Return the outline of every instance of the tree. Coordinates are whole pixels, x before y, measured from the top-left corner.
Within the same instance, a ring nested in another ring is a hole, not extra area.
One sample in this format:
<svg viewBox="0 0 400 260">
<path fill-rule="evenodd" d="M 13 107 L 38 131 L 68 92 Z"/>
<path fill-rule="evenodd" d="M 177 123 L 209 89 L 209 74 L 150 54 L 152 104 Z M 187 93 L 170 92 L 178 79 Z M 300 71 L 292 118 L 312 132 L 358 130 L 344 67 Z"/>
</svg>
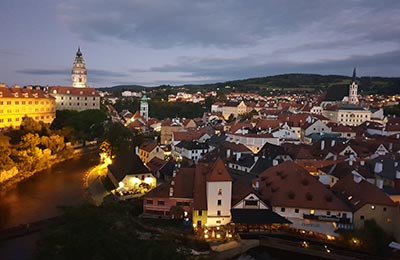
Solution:
<svg viewBox="0 0 400 260">
<path fill-rule="evenodd" d="M 8 170 L 14 167 L 14 161 L 10 158 L 11 152 L 11 151 L 8 139 L 1 135 L 0 136 L 0 172 L 4 170 Z"/>
<path fill-rule="evenodd" d="M 83 205 L 63 208 L 65 224 L 51 227 L 43 238 L 38 242 L 38 246 L 35 255 L 34 259 L 139 259 L 186 259 L 190 256 L 178 249 L 174 240 L 167 240 L 163 235 L 147 240 L 143 240 L 139 238 L 137 229 L 138 227 L 131 214 L 133 208 L 127 205 L 118 203 L 114 204 L 109 203 L 97 207 L 93 205 Z"/>
</svg>

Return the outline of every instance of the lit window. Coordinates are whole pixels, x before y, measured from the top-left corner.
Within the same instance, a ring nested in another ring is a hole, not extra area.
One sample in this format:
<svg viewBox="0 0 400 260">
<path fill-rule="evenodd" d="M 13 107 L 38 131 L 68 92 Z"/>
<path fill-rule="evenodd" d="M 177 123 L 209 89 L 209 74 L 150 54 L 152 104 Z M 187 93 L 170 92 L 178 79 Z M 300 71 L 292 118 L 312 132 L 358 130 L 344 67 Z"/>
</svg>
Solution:
<svg viewBox="0 0 400 260">
<path fill-rule="evenodd" d="M 218 195 L 222 195 L 222 189 L 220 187 L 218 190 Z"/>
<path fill-rule="evenodd" d="M 310 214 L 313 215 L 315 214 L 315 210 L 311 209 L 313 210 L 310 210 Z"/>
<path fill-rule="evenodd" d="M 374 210 L 375 210 L 375 206 L 373 205 L 371 205 L 371 209 Z"/>
</svg>

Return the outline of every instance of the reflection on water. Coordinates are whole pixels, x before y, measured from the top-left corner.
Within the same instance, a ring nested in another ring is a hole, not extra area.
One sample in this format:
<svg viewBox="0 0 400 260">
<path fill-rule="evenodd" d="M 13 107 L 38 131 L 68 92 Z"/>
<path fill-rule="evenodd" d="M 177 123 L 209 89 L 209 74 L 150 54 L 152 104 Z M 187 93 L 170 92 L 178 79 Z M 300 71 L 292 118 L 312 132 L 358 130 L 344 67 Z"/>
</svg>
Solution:
<svg viewBox="0 0 400 260">
<path fill-rule="evenodd" d="M 78 204 L 84 200 L 84 194 L 83 179 L 85 174 L 90 168 L 98 163 L 98 159 L 97 154 L 92 153 L 78 158 L 69 160 L 56 165 L 49 169 L 36 174 L 30 178 L 17 184 L 16 187 L 0 197 L 0 229 L 17 225 L 36 221 L 57 215 L 60 211 L 59 206 Z"/>
</svg>

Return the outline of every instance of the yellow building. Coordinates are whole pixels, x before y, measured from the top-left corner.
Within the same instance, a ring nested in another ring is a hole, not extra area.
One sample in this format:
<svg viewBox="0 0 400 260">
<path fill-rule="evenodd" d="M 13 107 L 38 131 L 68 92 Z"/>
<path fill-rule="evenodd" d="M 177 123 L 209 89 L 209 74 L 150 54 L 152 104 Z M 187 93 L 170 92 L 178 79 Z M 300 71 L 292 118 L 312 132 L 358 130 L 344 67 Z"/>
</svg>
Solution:
<svg viewBox="0 0 400 260">
<path fill-rule="evenodd" d="M 54 97 L 44 92 L 39 88 L 35 88 L 29 87 L 23 88 L 16 86 L 9 88 L 5 84 L 0 84 L 0 129 L 9 128 L 19 128 L 23 117 L 27 116 L 32 118 L 37 121 L 43 121 L 44 123 L 51 124 L 55 117 L 56 113 Z"/>
</svg>

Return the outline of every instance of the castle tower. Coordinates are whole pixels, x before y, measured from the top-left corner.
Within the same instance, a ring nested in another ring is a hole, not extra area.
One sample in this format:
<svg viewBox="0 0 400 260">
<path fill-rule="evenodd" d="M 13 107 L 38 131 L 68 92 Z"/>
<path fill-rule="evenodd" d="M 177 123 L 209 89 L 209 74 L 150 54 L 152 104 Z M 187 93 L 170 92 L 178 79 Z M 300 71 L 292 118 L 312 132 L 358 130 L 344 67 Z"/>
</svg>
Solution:
<svg viewBox="0 0 400 260">
<path fill-rule="evenodd" d="M 82 54 L 79 46 L 78 49 L 73 65 L 71 78 L 72 80 L 72 86 L 78 88 L 86 88 L 87 86 L 87 72 Z"/>
<path fill-rule="evenodd" d="M 354 68 L 353 75 L 353 80 L 350 86 L 349 87 L 349 93 L 348 100 L 349 104 L 357 104 L 359 103 L 358 96 L 358 85 L 356 83 L 356 68 Z"/>
<path fill-rule="evenodd" d="M 143 95 L 142 99 L 141 97 L 140 106 L 140 115 L 143 116 L 146 121 L 147 121 L 149 116 L 148 111 L 148 97 L 147 99 L 146 95 Z"/>
</svg>

